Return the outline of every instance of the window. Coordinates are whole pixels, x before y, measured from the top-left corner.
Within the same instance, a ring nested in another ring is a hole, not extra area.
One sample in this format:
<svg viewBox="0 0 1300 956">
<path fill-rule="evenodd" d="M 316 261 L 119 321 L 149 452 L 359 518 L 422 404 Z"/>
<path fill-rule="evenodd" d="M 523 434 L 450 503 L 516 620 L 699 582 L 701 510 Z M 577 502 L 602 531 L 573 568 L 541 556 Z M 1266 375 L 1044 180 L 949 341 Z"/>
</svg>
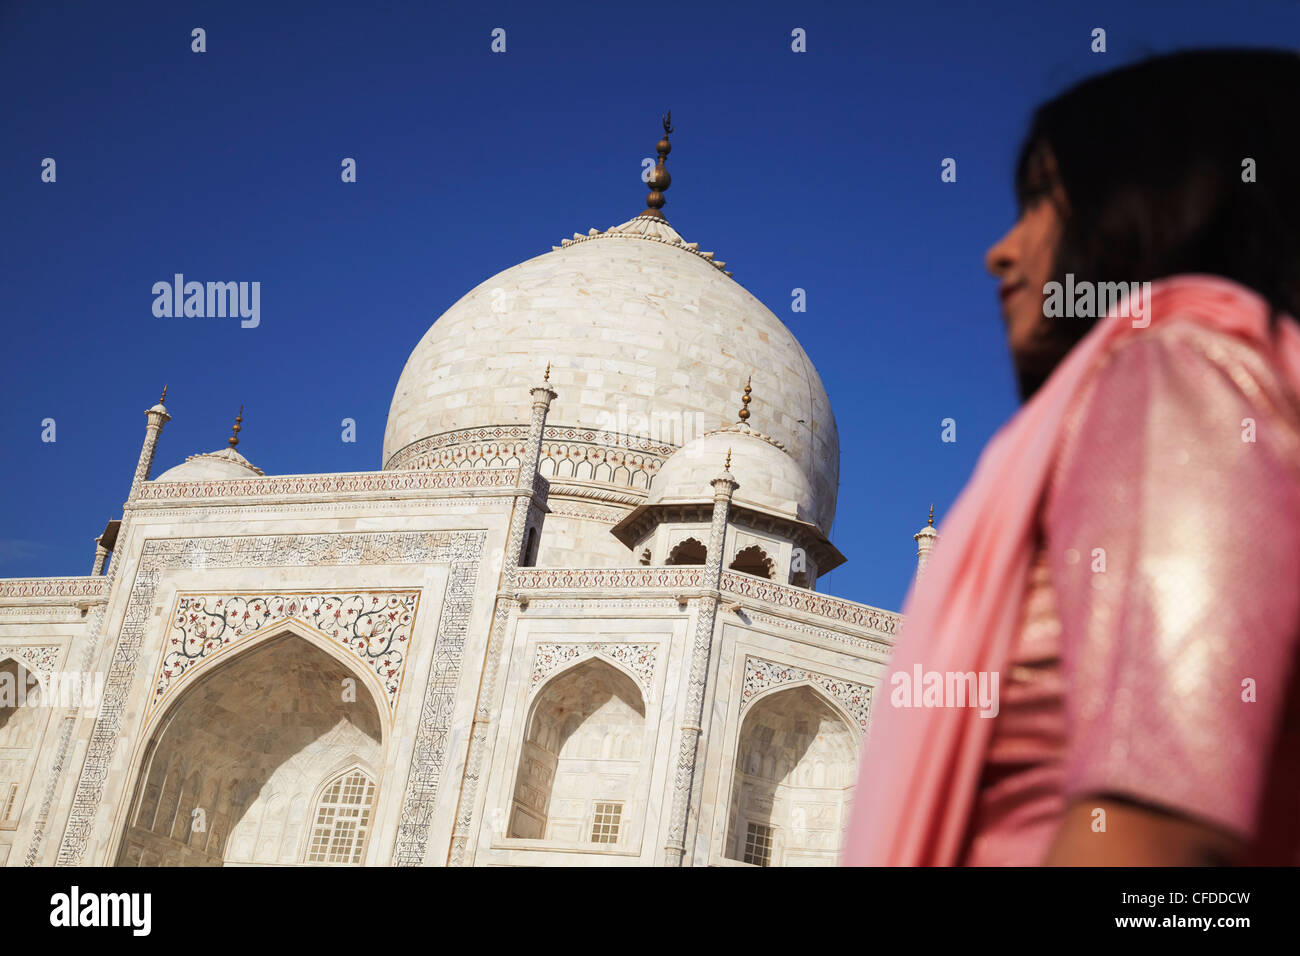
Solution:
<svg viewBox="0 0 1300 956">
<path fill-rule="evenodd" d="M 707 550 L 704 544 L 692 537 L 688 537 L 671 549 L 666 561 L 666 565 L 706 565 Z"/>
<path fill-rule="evenodd" d="M 620 825 L 623 804 L 619 802 L 596 802 L 591 837 L 593 843 L 613 844 L 617 842 Z"/>
<path fill-rule="evenodd" d="M 308 863 L 347 864 L 360 864 L 371 813 L 375 789 L 375 783 L 361 770 L 351 770 L 335 779 L 322 794 L 317 807 L 307 858 Z"/>
<path fill-rule="evenodd" d="M 759 823 L 750 822 L 747 827 L 746 840 L 743 857 L 743 862 L 765 867 L 770 865 L 774 830 L 772 826 Z"/>
<path fill-rule="evenodd" d="M 773 578 L 774 567 L 772 559 L 757 544 L 739 550 L 728 569 L 769 579 Z"/>
</svg>

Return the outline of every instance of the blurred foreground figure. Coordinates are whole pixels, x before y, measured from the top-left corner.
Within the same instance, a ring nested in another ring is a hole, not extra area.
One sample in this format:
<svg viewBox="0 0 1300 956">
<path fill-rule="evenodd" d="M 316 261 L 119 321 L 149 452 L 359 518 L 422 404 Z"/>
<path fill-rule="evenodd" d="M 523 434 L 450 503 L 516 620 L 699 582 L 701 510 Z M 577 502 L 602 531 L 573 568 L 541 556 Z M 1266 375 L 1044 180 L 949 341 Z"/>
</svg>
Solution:
<svg viewBox="0 0 1300 956">
<path fill-rule="evenodd" d="M 1300 99 L 1300 57 L 1283 51 L 1205 51 L 1161 57 L 1089 80 L 1038 109 L 1015 175 L 1021 218 L 989 252 L 1025 405 L 987 447 L 905 609 L 906 621 L 863 762 L 844 859 L 848 865 L 1175 865 L 1300 862 L 1300 706 L 1295 665 L 1300 614 L 1300 329 L 1300 141 L 1293 108 Z"/>
</svg>

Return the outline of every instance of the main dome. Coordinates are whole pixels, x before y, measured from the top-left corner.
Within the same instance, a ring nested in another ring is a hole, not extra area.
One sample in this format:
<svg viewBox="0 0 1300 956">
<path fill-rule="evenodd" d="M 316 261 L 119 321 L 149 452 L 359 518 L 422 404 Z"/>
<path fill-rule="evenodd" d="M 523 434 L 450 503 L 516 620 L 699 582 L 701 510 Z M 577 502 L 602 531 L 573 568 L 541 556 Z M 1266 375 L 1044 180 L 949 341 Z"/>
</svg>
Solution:
<svg viewBox="0 0 1300 956">
<path fill-rule="evenodd" d="M 415 467 L 422 449 L 446 443 L 448 433 L 511 425 L 530 421 L 530 390 L 549 361 L 551 383 L 558 395 L 549 411 L 547 425 L 613 434 L 632 447 L 634 437 L 676 447 L 734 420 L 742 385 L 753 376 L 755 426 L 784 445 L 815 491 L 812 519 L 827 532 L 834 514 L 840 464 L 837 431 L 828 396 L 811 361 L 784 323 L 694 244 L 688 243 L 660 218 L 644 215 L 604 232 L 593 231 L 495 275 L 466 294 L 433 324 L 412 352 L 399 379 L 388 418 L 382 455 L 385 469 Z"/>
</svg>

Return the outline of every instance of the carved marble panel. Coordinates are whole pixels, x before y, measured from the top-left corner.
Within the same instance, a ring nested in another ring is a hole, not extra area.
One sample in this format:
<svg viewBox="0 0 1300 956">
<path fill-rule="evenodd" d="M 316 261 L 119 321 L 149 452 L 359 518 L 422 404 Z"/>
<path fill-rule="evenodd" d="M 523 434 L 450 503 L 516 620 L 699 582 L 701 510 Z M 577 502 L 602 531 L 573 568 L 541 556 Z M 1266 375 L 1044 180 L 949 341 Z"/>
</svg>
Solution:
<svg viewBox="0 0 1300 956">
<path fill-rule="evenodd" d="M 291 619 L 302 622 L 346 650 L 377 677 L 385 690 L 390 724 L 395 713 L 405 670 L 405 662 L 419 601 L 419 590 L 316 593 L 178 594 L 167 641 L 169 646 L 158 665 L 149 707 L 150 716 L 167 700 L 188 674 L 250 636 Z"/>
<path fill-rule="evenodd" d="M 814 672 L 792 665 L 783 664 L 747 655 L 745 662 L 740 708 L 742 715 L 750 703 L 764 692 L 780 685 L 804 682 L 819 688 L 843 707 L 854 719 L 863 732 L 867 732 L 870 716 L 871 694 L 870 686 Z"/>
</svg>

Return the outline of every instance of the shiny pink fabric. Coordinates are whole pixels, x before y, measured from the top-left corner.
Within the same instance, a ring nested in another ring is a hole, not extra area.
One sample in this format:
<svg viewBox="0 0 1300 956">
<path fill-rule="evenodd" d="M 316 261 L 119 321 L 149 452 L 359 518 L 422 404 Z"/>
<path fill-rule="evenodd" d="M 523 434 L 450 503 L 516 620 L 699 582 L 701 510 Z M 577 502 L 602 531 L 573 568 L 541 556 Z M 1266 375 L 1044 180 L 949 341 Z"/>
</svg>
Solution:
<svg viewBox="0 0 1300 956">
<path fill-rule="evenodd" d="M 1002 686 L 1002 704 L 985 757 L 962 864 L 971 865 L 1037 864 L 1045 858 L 1070 800 L 1105 794 L 1160 807 L 1231 832 L 1248 844 L 1247 860 L 1296 862 L 1298 846 L 1287 834 L 1300 818 L 1300 780 L 1294 770 L 1300 726 L 1284 698 L 1293 681 L 1300 610 L 1300 424 L 1287 406 L 1284 381 L 1251 343 L 1197 324 L 1175 321 L 1118 344 L 1070 412 L 1038 521 L 1043 544 L 1030 577 L 1017 647 Z M 1262 808 L 1271 789 L 1291 800 L 1286 821 L 1264 819 Z M 1241 679 L 1252 675 L 1258 687 L 1252 701 L 1243 700 Z M 1252 423 L 1254 441 L 1242 441 L 1244 422 Z"/>
<path fill-rule="evenodd" d="M 1011 667 L 1002 675 L 1000 708 L 985 757 L 971 816 L 967 845 L 958 861 L 964 866 L 1036 865 L 1044 859 L 1067 808 L 1065 760 L 1067 745 L 1064 680 L 1060 663 L 1061 625 L 1050 580 L 1050 564 L 1045 550 L 1040 551 L 1030 577 L 1022 627 Z"/>
<path fill-rule="evenodd" d="M 1061 621 L 1082 637 L 1064 641 L 1058 681 L 1091 689 L 1088 694 L 1060 697 L 1067 721 L 1056 740 L 998 779 L 999 758 L 1051 725 L 1053 703 L 1012 678 L 1001 685 L 1012 718 L 981 718 L 973 707 L 891 707 L 891 681 L 881 688 L 871 736 L 863 757 L 844 859 L 848 865 L 946 865 L 962 862 L 1038 862 L 1071 795 L 1123 791 L 1200 814 L 1254 836 L 1270 790 L 1266 783 L 1290 684 L 1288 640 L 1248 640 L 1257 653 L 1243 662 L 1229 656 L 1216 685 L 1204 687 L 1207 650 L 1186 644 L 1197 614 L 1179 616 L 1180 587 L 1203 609 L 1206 600 L 1227 603 L 1231 612 L 1204 618 L 1218 628 L 1212 647 L 1221 653 L 1231 646 L 1235 627 L 1257 627 L 1261 616 L 1232 605 L 1234 593 L 1220 593 L 1219 565 L 1204 576 L 1193 560 L 1206 552 L 1166 549 L 1171 565 L 1143 569 L 1169 586 L 1153 600 L 1124 602 L 1126 576 L 1108 571 L 1102 586 L 1121 596 L 1100 616 L 1084 595 L 1097 587 L 1090 541 L 1068 545 L 1069 513 L 1057 521 L 1058 541 L 1042 540 L 1053 524 L 1042 513 L 1063 436 L 1097 376 L 1113 356 L 1131 351 L 1156 369 L 1162 358 L 1120 347 L 1146 338 L 1156 344 L 1175 322 L 1203 328 L 1249 347 L 1285 386 L 1284 404 L 1300 393 L 1300 329 L 1287 317 L 1271 333 L 1266 303 L 1235 283 L 1206 276 L 1183 276 L 1153 284 L 1145 329 L 1116 313 L 1100 321 L 1033 398 L 995 437 L 944 525 L 942 541 L 905 606 L 906 622 L 890 672 L 997 673 L 1005 679 L 1024 664 L 1023 629 L 1036 557 L 1046 546 L 1049 573 L 1060 580 Z M 1197 717 L 1236 715 L 1241 733 L 1222 744 L 1230 765 L 1251 775 L 1239 794 L 1204 787 L 1217 771 L 1193 772 L 1183 783 L 1152 784 L 1155 765 L 1167 777 L 1213 749 L 1205 737 L 1169 736 L 1171 701 L 1209 693 L 1210 704 L 1187 711 Z M 1162 514 L 1157 498 L 1141 496 L 1110 512 L 1107 542 L 1125 555 L 1140 554 L 1134 540 L 1161 533 L 1142 509 Z M 1088 494 L 1115 493 L 1122 485 L 1104 473 L 1105 453 L 1094 448 L 1072 480 Z M 1238 701 L 1243 665 L 1258 674 L 1268 665 L 1273 702 L 1249 712 Z M 1148 375 L 1133 409 L 1137 459 L 1156 433 L 1144 430 L 1142 400 L 1162 375 Z M 1113 635 L 1150 631 L 1152 607 L 1179 626 L 1153 632 L 1147 647 L 1116 642 Z M 1265 588 L 1295 590 L 1295 580 L 1273 581 L 1289 569 L 1263 564 Z M 1285 485 L 1284 468 L 1263 479 L 1265 493 Z M 1172 380 L 1184 398 L 1209 382 Z M 1143 703 L 1143 682 L 1163 689 L 1157 704 Z M 1239 444 L 1241 421 L 1217 422 Z M 1241 502 L 1220 500 L 1217 515 Z M 1211 589 L 1208 594 L 1195 590 L 1199 575 Z M 1269 613 L 1289 613 L 1283 600 Z M 1065 555 L 1073 550 L 1083 556 L 1071 564 Z"/>
</svg>

